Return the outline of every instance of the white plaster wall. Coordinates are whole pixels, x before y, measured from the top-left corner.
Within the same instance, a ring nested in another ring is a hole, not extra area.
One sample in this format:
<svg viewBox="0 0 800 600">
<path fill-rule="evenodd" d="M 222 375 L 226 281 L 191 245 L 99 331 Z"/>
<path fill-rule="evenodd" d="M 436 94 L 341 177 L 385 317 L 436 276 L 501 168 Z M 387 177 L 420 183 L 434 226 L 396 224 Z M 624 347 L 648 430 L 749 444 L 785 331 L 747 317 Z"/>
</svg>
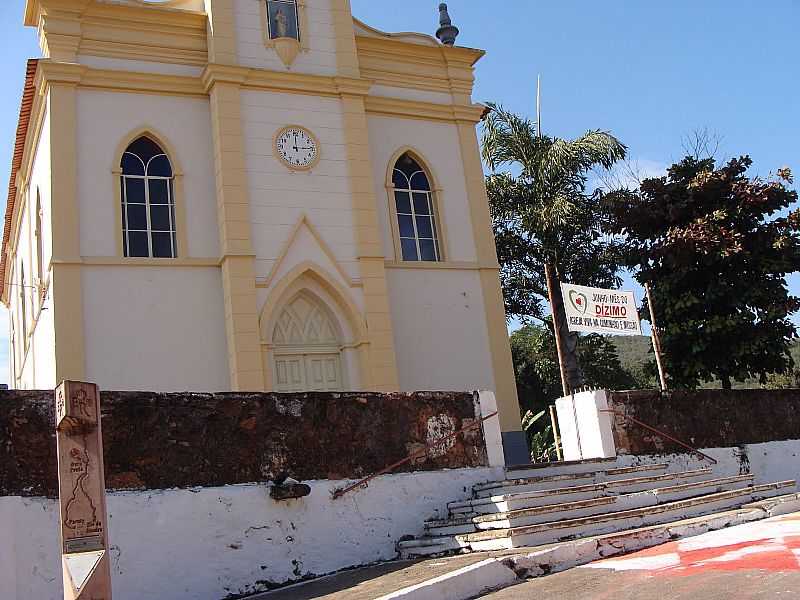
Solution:
<svg viewBox="0 0 800 600">
<path fill-rule="evenodd" d="M 11 600 L 41 599 L 46 600 L 61 600 L 62 583 L 58 509 L 56 501 L 40 498 L 0 497 L 0 516 L 2 520 L 0 545 L 0 598 Z"/>
<path fill-rule="evenodd" d="M 443 92 L 439 92 L 384 85 L 374 85 L 370 88 L 369 95 L 374 96 L 396 98 L 417 101 L 444 104 L 452 104 L 453 100 L 451 94 Z"/>
<path fill-rule="evenodd" d="M 475 261 L 477 256 L 472 230 L 465 176 L 456 126 L 444 123 L 378 116 L 369 116 L 368 123 L 374 180 L 385 253 L 388 258 L 395 257 L 389 211 L 389 202 L 395 201 L 387 194 L 386 185 L 392 157 L 401 148 L 410 146 L 419 152 L 441 188 L 437 196 L 439 212 L 442 221 L 437 227 L 445 229 L 447 245 L 445 255 L 448 261 Z"/>
<path fill-rule="evenodd" d="M 257 91 L 242 91 L 242 111 L 246 168 L 250 195 L 253 246 L 257 256 L 257 277 L 264 278 L 269 274 L 300 218 L 305 214 L 351 279 L 358 277 L 349 177 L 340 102 L 335 99 Z M 320 141 L 321 152 L 319 164 L 310 172 L 295 172 L 284 166 L 274 154 L 273 142 L 276 131 L 289 124 L 302 125 L 314 133 Z M 315 260 L 326 261 L 318 247 L 313 250 Z M 317 244 L 313 242 L 300 247 L 308 248 Z"/>
<path fill-rule="evenodd" d="M 329 493 L 346 482 L 311 481 L 312 493 L 308 498 L 277 503 L 269 498 L 269 487 L 264 485 L 108 494 L 113 596 L 120 600 L 140 600 L 144 598 L 168 598 L 172 600 L 218 600 L 228 595 L 267 590 L 269 584 L 284 583 L 312 574 L 321 575 L 341 569 L 396 557 L 395 543 L 404 535 L 422 533 L 424 518 L 446 515 L 446 502 L 467 498 L 472 485 L 502 477 L 502 468 L 479 468 L 383 476 L 371 482 L 369 487 L 334 501 Z M 0 498 L 0 525 L 4 534 L 0 539 L 0 588 L 2 600 L 57 600 L 61 598 L 61 572 L 58 539 L 57 503 L 51 499 Z"/>
<path fill-rule="evenodd" d="M 21 214 L 17 232 L 17 246 L 14 258 L 15 265 L 13 282 L 17 285 L 11 288 L 15 303 L 16 327 L 16 342 L 19 347 L 17 365 L 19 381 L 19 387 L 23 389 L 32 389 L 35 383 L 34 354 L 30 340 L 27 336 L 31 336 L 34 330 L 35 300 L 35 291 L 32 287 L 35 282 L 35 262 L 31 259 L 30 204 L 28 195 L 22 195 L 17 199 L 23 203 L 20 208 Z"/>
<path fill-rule="evenodd" d="M 35 233 L 35 210 L 37 189 L 39 194 L 42 214 L 41 219 L 43 284 L 50 280 L 50 263 L 52 255 L 52 210 L 50 125 L 49 109 L 44 120 L 31 177 L 30 195 L 31 217 L 31 234 Z M 39 311 L 38 299 L 34 305 L 38 316 L 32 340 L 33 364 L 35 374 L 32 387 L 39 389 L 55 388 L 56 384 L 54 326 L 50 291 L 48 292 Z M 32 237 L 32 247 L 31 264 L 35 264 L 37 251 L 35 237 Z"/>
<path fill-rule="evenodd" d="M 95 68 L 102 69 L 119 70 L 148 73 L 191 76 L 197 77 L 202 74 L 203 68 L 198 66 L 165 63 L 159 62 L 101 57 L 82 54 L 78 56 L 78 63 Z"/>
<path fill-rule="evenodd" d="M 301 51 L 291 66 L 291 72 L 324 75 L 335 75 L 337 70 L 335 36 L 331 0 L 305 0 L 307 17 L 307 31 L 302 30 L 303 24 L 301 20 L 301 36 L 308 47 L 308 51 Z M 263 0 L 234 0 L 235 23 L 237 34 L 237 46 L 239 63 L 244 66 L 279 71 L 287 71 L 286 67 L 272 48 L 267 48 L 264 39 L 266 26 L 261 7 Z"/>
<path fill-rule="evenodd" d="M 467 389 L 495 389 L 482 294 L 478 271 L 403 269 L 386 269 L 394 331 L 399 380 L 401 391 Z"/>
<path fill-rule="evenodd" d="M 54 389 L 58 383 L 56 379 L 55 348 L 55 337 L 51 297 L 49 291 L 42 307 L 32 341 L 34 378 L 30 389 Z"/>
<path fill-rule="evenodd" d="M 790 480 L 800 481 L 800 439 L 744 445 L 740 447 L 720 448 L 702 448 L 701 451 L 718 461 L 718 464 L 714 465 L 694 454 L 685 453 L 669 454 L 635 455 L 620 454 L 617 459 L 620 466 L 661 463 L 669 463 L 669 471 L 676 472 L 711 466 L 716 475 L 721 477 L 731 475 L 753 473 L 755 477 L 755 484 L 762 484 Z"/>
<path fill-rule="evenodd" d="M 266 273 L 266 269 L 269 265 L 271 278 L 269 287 L 258 289 L 260 307 L 264 303 L 271 290 L 299 264 L 311 262 L 330 279 L 334 280 L 345 289 L 351 288 L 361 279 L 352 277 L 353 272 L 358 270 L 357 264 L 351 261 L 346 265 L 342 262 L 334 262 L 323 249 L 322 244 L 312 233 L 309 227 L 304 223 L 297 229 L 279 265 L 273 260 L 259 260 L 259 274 Z M 363 295 L 360 289 L 349 289 L 349 294 L 359 310 L 363 310 Z M 255 224 L 253 228 L 263 228 L 263 225 Z M 323 237 L 323 243 L 328 244 Z"/>
<path fill-rule="evenodd" d="M 220 269 L 211 267 L 123 267 L 87 266 L 82 270 L 86 365 L 87 380 L 95 382 L 103 389 L 169 391 L 225 391 L 230 389 L 222 286 Z"/>
<path fill-rule="evenodd" d="M 0 542 L 0 597 L 13 599 L 18 596 L 16 574 L 17 553 L 15 549 L 16 530 L 15 526 L 16 518 L 15 511 L 18 498 L 12 498 L 2 497 L 0 501 L 0 521 L 3 525 L 3 536 L 4 542 Z"/>
<path fill-rule="evenodd" d="M 20 387 L 24 389 L 32 389 L 34 376 L 32 354 L 29 347 L 26 348 L 26 333 L 30 334 L 33 327 L 33 297 L 32 290 L 28 287 L 21 287 L 32 285 L 34 280 L 34 271 L 31 259 L 29 227 L 29 220 L 30 210 L 27 196 L 21 196 L 20 199 L 24 204 L 18 209 L 22 211 L 18 227 L 17 251 L 15 257 L 15 274 L 14 281 L 17 285 L 11 289 L 15 297 L 17 321 L 17 341 L 20 349 L 18 367 Z M 25 297 L 24 303 L 21 297 L 24 293 Z M 23 329 L 23 319 L 26 325 Z"/>
<path fill-rule="evenodd" d="M 37 286 L 49 280 L 49 265 L 51 258 L 52 237 L 50 225 L 51 221 L 50 131 L 49 111 L 46 109 L 39 136 L 28 185 L 28 193 L 20 198 L 23 203 L 14 276 L 14 282 L 19 284 L 20 265 L 24 264 L 26 286 Z M 18 387 L 28 389 L 55 387 L 55 359 L 53 343 L 54 336 L 52 314 L 49 310 L 49 301 L 45 300 L 44 309 L 40 311 L 39 288 L 25 287 L 27 329 L 31 334 L 27 356 L 22 363 L 24 347 L 21 335 L 21 317 L 19 301 L 20 287 L 13 287 L 10 299 L 12 303 L 10 314 L 16 315 L 15 322 L 18 363 L 22 370 Z M 42 274 L 39 280 L 36 229 L 37 190 L 39 194 L 42 215 L 41 219 L 42 253 Z"/>
<path fill-rule="evenodd" d="M 9 323 L 9 377 L 10 387 L 15 388 L 23 388 L 19 380 L 19 376 L 21 367 L 22 353 L 20 342 L 21 336 L 18 295 L 12 286 L 9 301 L 8 313 Z M 19 281 L 18 269 L 15 262 L 13 266 L 9 263 L 11 269 L 10 281 L 15 284 Z"/>
<path fill-rule="evenodd" d="M 184 201 L 189 257 L 214 257 L 219 255 L 219 237 L 217 225 L 213 150 L 209 102 L 204 99 L 78 90 L 78 147 L 82 149 L 78 156 L 78 195 L 80 206 L 81 255 L 86 256 L 114 256 L 118 255 L 116 230 L 121 227 L 115 212 L 120 199 L 114 192 L 112 169 L 120 165 L 115 165 L 118 146 L 135 130 L 145 127 L 155 129 L 174 150 L 177 156 L 172 157 L 184 171 L 184 196 L 176 200 Z"/>
</svg>

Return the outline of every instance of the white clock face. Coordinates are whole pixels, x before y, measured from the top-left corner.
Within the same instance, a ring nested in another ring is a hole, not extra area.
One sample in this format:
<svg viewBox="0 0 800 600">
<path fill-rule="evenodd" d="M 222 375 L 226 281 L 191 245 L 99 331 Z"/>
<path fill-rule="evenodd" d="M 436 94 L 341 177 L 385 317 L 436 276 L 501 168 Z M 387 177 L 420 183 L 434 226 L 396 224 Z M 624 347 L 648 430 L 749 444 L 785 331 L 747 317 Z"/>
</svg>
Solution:
<svg viewBox="0 0 800 600">
<path fill-rule="evenodd" d="M 285 128 L 278 133 L 275 142 L 276 151 L 279 158 L 288 166 L 295 169 L 309 169 L 316 163 L 319 155 L 319 144 L 312 134 L 303 128 L 293 126 Z"/>
</svg>

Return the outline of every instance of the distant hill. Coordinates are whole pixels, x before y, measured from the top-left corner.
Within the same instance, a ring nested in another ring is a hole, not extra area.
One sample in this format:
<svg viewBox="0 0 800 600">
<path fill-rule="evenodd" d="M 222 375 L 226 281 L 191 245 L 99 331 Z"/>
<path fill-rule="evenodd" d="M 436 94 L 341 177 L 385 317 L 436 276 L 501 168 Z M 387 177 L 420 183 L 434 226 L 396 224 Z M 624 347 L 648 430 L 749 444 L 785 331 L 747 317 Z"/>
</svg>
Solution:
<svg viewBox="0 0 800 600">
<path fill-rule="evenodd" d="M 612 340 L 616 348 L 621 363 L 627 370 L 639 368 L 647 362 L 655 360 L 653 355 L 651 337 L 635 336 L 614 336 Z"/>
<path fill-rule="evenodd" d="M 652 343 L 650 337 L 628 337 L 616 336 L 611 338 L 616 348 L 622 366 L 631 373 L 639 373 L 641 378 L 647 382 L 647 387 L 656 386 L 657 382 L 655 377 L 654 364 L 655 359 L 652 348 Z M 795 368 L 800 370 L 800 340 L 795 340 L 790 351 L 795 361 Z M 761 386 L 757 380 L 750 380 L 745 382 L 734 382 L 733 387 L 737 389 L 756 388 Z M 705 383 L 702 387 L 707 388 L 717 388 L 722 387 L 718 381 Z"/>
</svg>

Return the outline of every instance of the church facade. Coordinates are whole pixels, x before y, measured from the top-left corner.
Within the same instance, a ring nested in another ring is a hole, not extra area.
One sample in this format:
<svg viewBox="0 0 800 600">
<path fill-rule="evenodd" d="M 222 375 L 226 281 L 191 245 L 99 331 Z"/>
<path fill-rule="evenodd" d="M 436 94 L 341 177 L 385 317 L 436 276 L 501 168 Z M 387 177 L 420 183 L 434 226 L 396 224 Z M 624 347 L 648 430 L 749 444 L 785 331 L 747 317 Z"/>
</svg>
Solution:
<svg viewBox="0 0 800 600">
<path fill-rule="evenodd" d="M 428 34 L 385 34 L 353 18 L 348 0 L 27 0 L 24 24 L 37 28 L 44 58 L 29 62 L 12 169 L 2 255 L 3 301 L 10 310 L 11 387 L 52 389 L 62 378 L 92 381 L 107 389 L 173 391 L 495 390 L 509 462 L 527 462 L 476 130 L 485 107 L 472 103 L 474 68 L 483 51 L 443 44 Z"/>
</svg>

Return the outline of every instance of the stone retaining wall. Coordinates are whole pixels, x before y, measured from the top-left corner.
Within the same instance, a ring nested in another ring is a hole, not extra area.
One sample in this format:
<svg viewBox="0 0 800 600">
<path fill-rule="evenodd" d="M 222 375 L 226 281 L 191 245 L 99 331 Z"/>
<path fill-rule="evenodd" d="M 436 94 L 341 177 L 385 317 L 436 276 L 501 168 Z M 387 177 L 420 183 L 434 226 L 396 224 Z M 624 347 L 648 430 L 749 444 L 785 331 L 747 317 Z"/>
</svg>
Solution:
<svg viewBox="0 0 800 600">
<path fill-rule="evenodd" d="M 284 473 L 298 480 L 331 480 L 359 478 L 375 472 L 431 442 L 474 422 L 480 411 L 473 394 L 458 392 L 423 392 L 411 394 L 339 393 L 279 394 L 265 393 L 225 393 L 219 394 L 124 392 L 101 392 L 102 416 L 107 488 L 114 490 L 157 489 L 204 487 L 268 481 Z M 0 496 L 56 496 L 57 474 L 52 391 L 10 391 L 0 391 Z M 480 427 L 435 451 L 415 464 L 399 468 L 396 472 L 487 466 L 487 451 Z"/>
<path fill-rule="evenodd" d="M 768 390 L 703 390 L 662 393 L 655 391 L 607 392 L 609 407 L 639 420 L 697 448 L 728 448 L 752 444 L 800 439 L 800 389 Z M 615 416 L 613 427 L 614 441 L 619 454 L 644 455 L 663 452 L 684 452 L 680 446 L 652 433 L 624 418 Z"/>
</svg>

